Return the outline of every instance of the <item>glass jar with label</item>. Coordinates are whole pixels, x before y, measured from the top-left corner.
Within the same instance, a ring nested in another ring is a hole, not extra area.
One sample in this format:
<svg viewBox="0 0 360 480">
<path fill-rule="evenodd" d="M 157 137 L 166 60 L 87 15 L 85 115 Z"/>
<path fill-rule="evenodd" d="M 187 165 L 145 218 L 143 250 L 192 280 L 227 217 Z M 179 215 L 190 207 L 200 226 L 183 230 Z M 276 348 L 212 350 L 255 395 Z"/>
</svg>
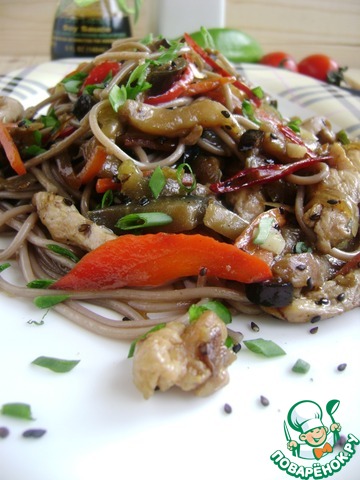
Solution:
<svg viewBox="0 0 360 480">
<path fill-rule="evenodd" d="M 93 57 L 102 53 L 111 47 L 112 42 L 118 39 L 131 36 L 131 25 L 129 15 L 130 11 L 120 6 L 125 3 L 118 0 L 61 0 L 58 5 L 54 21 L 51 46 L 51 58 L 56 59 L 72 57 Z"/>
</svg>

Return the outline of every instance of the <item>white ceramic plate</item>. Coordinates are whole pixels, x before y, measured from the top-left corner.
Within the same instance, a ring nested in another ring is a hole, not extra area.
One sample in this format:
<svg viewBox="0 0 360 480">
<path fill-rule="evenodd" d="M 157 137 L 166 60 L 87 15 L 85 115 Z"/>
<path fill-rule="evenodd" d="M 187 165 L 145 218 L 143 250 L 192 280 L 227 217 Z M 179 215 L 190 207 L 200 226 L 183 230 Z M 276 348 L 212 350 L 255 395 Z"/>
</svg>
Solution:
<svg viewBox="0 0 360 480">
<path fill-rule="evenodd" d="M 360 436 L 360 388 L 359 384 L 360 346 L 360 327 L 357 310 L 317 324 L 318 332 L 312 335 L 309 330 L 316 325 L 290 325 L 267 317 L 252 318 L 244 316 L 235 319 L 233 328 L 242 331 L 247 339 L 262 337 L 276 342 L 286 351 L 287 355 L 270 359 L 260 357 L 243 348 L 230 369 L 231 380 L 229 385 L 211 397 L 203 399 L 174 390 L 157 394 L 146 402 L 133 385 L 131 377 L 131 361 L 127 359 L 129 344 L 95 336 L 50 311 L 46 316 L 29 302 L 0 294 L 0 405 L 11 402 L 23 402 L 31 405 L 34 420 L 26 421 L 0 415 L 0 425 L 9 428 L 10 436 L 0 440 L 0 478 L 6 480 L 118 480 L 126 475 L 135 479 L 147 477 L 162 479 L 223 478 L 286 480 L 294 468 L 301 468 L 311 478 L 320 471 L 332 469 L 335 480 L 360 478 L 360 450 L 346 459 L 344 466 L 339 463 L 339 447 L 318 461 L 293 457 L 287 448 L 284 426 L 289 409 L 296 403 L 306 400 L 314 401 L 323 409 L 323 425 L 330 426 L 331 421 L 325 409 L 329 400 L 336 399 L 341 402 L 333 418 L 342 425 L 342 434 Z M 246 64 L 240 69 L 255 84 L 260 85 L 279 99 L 280 110 L 288 114 L 325 114 L 337 125 L 353 134 L 360 134 L 360 101 L 350 93 L 286 71 Z M 48 63 L 0 77 L 0 94 L 11 94 L 28 106 L 43 98 L 46 90 L 74 68 L 75 60 Z M 39 355 L 81 360 L 71 373 L 57 374 L 30 364 Z M 291 368 L 299 357 L 311 363 L 310 371 L 305 375 L 292 373 Z M 27 428 L 44 428 L 47 432 L 41 439 L 23 439 L 22 434 Z M 16 268 L 3 272 L 5 277 L 16 281 Z M 253 319 L 261 329 L 257 334 L 249 326 Z M 299 434 L 288 426 L 291 439 L 298 439 Z M 262 406 L 260 396 L 268 397 L 269 406 Z M 224 413 L 224 404 L 232 406 L 232 414 Z M 340 373 L 336 366 L 346 362 L 347 368 Z M 44 324 L 39 326 L 28 321 L 40 322 L 43 318 Z M 276 463 L 269 457 L 279 451 L 275 456 Z M 6 240 L 1 237 L 0 249 Z"/>
</svg>

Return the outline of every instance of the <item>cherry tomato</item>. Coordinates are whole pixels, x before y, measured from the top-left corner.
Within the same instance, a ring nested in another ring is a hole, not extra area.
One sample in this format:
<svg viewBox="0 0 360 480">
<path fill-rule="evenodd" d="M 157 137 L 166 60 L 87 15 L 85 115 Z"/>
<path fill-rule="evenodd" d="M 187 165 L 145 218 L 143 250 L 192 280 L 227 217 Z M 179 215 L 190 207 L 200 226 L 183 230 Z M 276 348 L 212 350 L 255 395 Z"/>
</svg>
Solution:
<svg viewBox="0 0 360 480">
<path fill-rule="evenodd" d="M 339 72 L 339 66 L 335 60 L 328 56 L 323 54 L 313 54 L 301 60 L 298 64 L 298 71 L 303 74 L 307 75 L 322 81 L 327 82 L 328 80 L 328 74 L 332 72 Z"/>
<path fill-rule="evenodd" d="M 272 52 L 263 56 L 260 62 L 261 64 L 271 66 L 273 67 L 286 69 L 294 72 L 298 72 L 297 64 L 294 58 L 290 55 L 284 52 Z"/>
</svg>

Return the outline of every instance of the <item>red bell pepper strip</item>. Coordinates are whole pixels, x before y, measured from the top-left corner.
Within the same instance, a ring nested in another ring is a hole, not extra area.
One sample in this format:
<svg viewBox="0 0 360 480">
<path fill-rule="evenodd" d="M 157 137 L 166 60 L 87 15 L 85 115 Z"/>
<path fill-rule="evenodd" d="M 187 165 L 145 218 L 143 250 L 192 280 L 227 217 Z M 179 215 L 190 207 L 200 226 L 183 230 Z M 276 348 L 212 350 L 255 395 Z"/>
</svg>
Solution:
<svg viewBox="0 0 360 480">
<path fill-rule="evenodd" d="M 187 87 L 193 79 L 194 75 L 192 69 L 188 65 L 184 70 L 179 80 L 175 81 L 173 85 L 165 92 L 161 94 L 154 96 L 150 96 L 145 99 L 144 103 L 152 105 L 157 105 L 171 101 L 175 100 L 185 92 Z"/>
<path fill-rule="evenodd" d="M 86 162 L 83 168 L 79 173 L 78 178 L 81 184 L 86 184 L 93 180 L 99 172 L 103 165 L 106 159 L 107 153 L 105 149 L 102 145 L 97 145 L 91 152 L 90 158 L 86 159 Z"/>
<path fill-rule="evenodd" d="M 117 191 L 121 191 L 122 186 L 120 182 L 116 182 L 113 178 L 107 178 L 99 178 L 97 179 L 95 188 L 97 193 L 102 194 L 100 193 L 104 193 L 109 190 Z"/>
<path fill-rule="evenodd" d="M 113 77 L 120 69 L 120 64 L 117 62 L 106 61 L 97 65 L 90 71 L 88 75 L 84 81 L 82 86 L 82 90 L 89 85 L 94 85 L 102 83 L 110 75 Z"/>
<path fill-rule="evenodd" d="M 331 159 L 331 157 L 327 157 L 323 157 L 311 158 L 307 158 L 291 164 L 276 164 L 247 168 L 241 171 L 232 177 L 224 181 L 216 183 L 210 185 L 210 190 L 216 193 L 226 193 L 235 191 L 245 187 L 248 187 L 276 181 L 301 169 L 306 168 L 316 163 L 326 161 Z"/>
<path fill-rule="evenodd" d="M 209 56 L 206 52 L 189 34 L 185 33 L 184 36 L 185 40 L 189 47 L 190 47 L 203 58 L 203 59 L 213 70 L 219 74 L 224 77 L 232 77 L 232 75 L 218 64 L 218 63 Z M 233 83 L 238 89 L 246 94 L 249 98 L 256 106 L 260 106 L 261 101 L 248 86 L 244 83 L 237 79 Z"/>
<path fill-rule="evenodd" d="M 51 288 L 57 289 L 83 291 L 113 289 L 125 287 L 149 287 L 162 285 L 182 277 L 197 276 L 200 270 L 205 267 L 208 275 L 244 283 L 258 282 L 271 278 L 272 274 L 269 266 L 260 259 L 237 248 L 233 245 L 218 241 L 210 237 L 198 234 L 191 235 L 158 233 L 142 235 L 125 235 L 109 241 L 84 256 L 69 273 L 54 283 Z"/>
<path fill-rule="evenodd" d="M 206 93 L 210 92 L 228 83 L 232 83 L 235 81 L 235 77 L 221 77 L 214 79 L 207 79 L 198 81 L 190 84 L 186 90 L 185 94 L 188 96 L 202 95 Z"/>
<path fill-rule="evenodd" d="M 21 158 L 20 154 L 16 145 L 13 139 L 8 130 L 7 126 L 0 121 L 0 143 L 4 149 L 5 153 L 10 165 L 15 172 L 19 175 L 24 175 L 26 172 L 26 168 Z"/>
</svg>

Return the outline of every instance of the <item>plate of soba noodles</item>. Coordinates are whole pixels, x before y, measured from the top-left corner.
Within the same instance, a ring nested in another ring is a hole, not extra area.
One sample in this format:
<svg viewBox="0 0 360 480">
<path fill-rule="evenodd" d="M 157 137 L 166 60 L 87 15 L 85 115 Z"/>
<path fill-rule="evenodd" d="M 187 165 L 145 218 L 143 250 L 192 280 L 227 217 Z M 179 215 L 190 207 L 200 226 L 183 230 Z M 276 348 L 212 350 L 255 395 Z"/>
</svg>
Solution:
<svg viewBox="0 0 360 480">
<path fill-rule="evenodd" d="M 210 474 L 275 479 L 292 475 L 301 478 L 349 478 L 359 471 L 360 393 L 357 370 L 359 364 L 360 244 L 359 219 L 360 187 L 360 99 L 349 91 L 289 71 L 252 64 L 231 64 L 218 52 L 200 46 L 187 33 L 178 41 L 161 38 L 127 39 L 115 42 L 110 50 L 92 59 L 64 59 L 22 69 L 0 77 L 0 352 L 0 454 L 3 479 L 117 479 L 127 471 L 137 478 L 151 472 L 162 478 Z"/>
</svg>

